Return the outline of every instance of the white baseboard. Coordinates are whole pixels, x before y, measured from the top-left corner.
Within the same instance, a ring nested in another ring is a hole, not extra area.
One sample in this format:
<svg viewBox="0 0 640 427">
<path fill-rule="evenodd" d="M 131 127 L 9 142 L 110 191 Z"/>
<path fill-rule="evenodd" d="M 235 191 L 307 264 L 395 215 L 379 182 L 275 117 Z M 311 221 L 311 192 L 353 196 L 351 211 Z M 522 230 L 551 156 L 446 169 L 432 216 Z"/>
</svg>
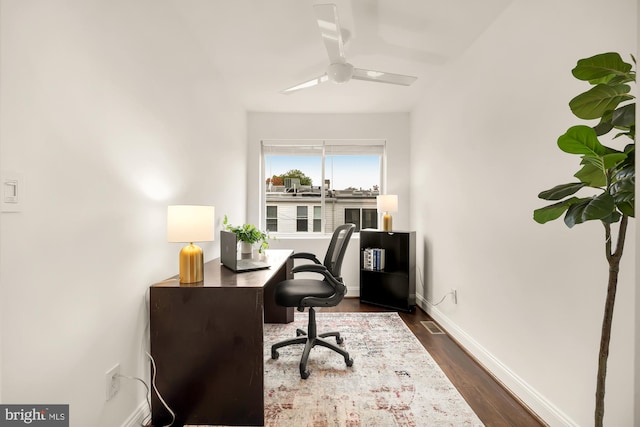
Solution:
<svg viewBox="0 0 640 427">
<path fill-rule="evenodd" d="M 146 425 L 150 422 L 151 415 L 150 410 L 146 401 L 143 401 L 121 426 L 122 427 L 140 427 Z"/>
<path fill-rule="evenodd" d="M 434 306 L 430 304 L 420 295 L 416 295 L 418 305 L 445 329 L 448 334 L 452 337 L 489 372 L 543 420 L 551 426 L 579 427 L 575 422 L 500 361 Z"/>
</svg>

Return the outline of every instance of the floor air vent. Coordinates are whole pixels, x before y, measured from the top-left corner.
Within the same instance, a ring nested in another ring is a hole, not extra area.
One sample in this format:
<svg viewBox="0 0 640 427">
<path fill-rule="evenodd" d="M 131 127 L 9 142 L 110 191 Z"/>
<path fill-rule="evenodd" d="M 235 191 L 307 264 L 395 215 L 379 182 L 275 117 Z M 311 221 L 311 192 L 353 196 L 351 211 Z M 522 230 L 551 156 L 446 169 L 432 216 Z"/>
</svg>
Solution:
<svg viewBox="0 0 640 427">
<path fill-rule="evenodd" d="M 421 321 L 421 324 L 432 334 L 445 334 L 445 332 L 433 321 Z"/>
</svg>

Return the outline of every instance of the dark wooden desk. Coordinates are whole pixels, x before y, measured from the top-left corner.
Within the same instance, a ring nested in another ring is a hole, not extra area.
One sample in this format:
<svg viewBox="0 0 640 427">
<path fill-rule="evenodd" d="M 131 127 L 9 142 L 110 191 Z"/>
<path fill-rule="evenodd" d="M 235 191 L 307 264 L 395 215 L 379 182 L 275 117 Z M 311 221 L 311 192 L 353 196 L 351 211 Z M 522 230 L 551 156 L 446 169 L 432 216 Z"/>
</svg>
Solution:
<svg viewBox="0 0 640 427">
<path fill-rule="evenodd" d="M 225 425 L 264 425 L 263 323 L 285 323 L 293 321 L 293 308 L 280 307 L 274 304 L 273 289 L 275 284 L 292 276 L 293 261 L 289 259 L 291 250 L 268 250 L 267 255 L 271 269 L 236 274 L 220 264 L 219 258 L 205 263 L 203 284 L 180 286 L 177 280 L 169 280 L 150 286 L 150 349 L 157 368 L 156 385 L 161 395 L 176 415 L 175 427 L 186 424 Z M 168 425 L 172 419 L 153 390 L 152 395 L 152 426 Z"/>
</svg>

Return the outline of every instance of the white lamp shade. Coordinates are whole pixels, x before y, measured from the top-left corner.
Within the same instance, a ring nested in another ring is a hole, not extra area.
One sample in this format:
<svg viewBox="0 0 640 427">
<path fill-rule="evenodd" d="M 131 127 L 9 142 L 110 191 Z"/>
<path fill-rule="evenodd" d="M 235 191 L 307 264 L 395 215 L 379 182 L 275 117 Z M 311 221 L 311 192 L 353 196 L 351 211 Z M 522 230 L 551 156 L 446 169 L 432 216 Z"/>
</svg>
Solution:
<svg viewBox="0 0 640 427">
<path fill-rule="evenodd" d="M 167 225 L 167 242 L 194 242 L 213 241 L 215 234 L 215 219 L 213 206 L 183 205 L 168 206 Z"/>
<path fill-rule="evenodd" d="M 398 208 L 398 195 L 378 195 L 377 198 L 377 207 L 378 211 L 383 212 L 397 212 Z"/>
</svg>

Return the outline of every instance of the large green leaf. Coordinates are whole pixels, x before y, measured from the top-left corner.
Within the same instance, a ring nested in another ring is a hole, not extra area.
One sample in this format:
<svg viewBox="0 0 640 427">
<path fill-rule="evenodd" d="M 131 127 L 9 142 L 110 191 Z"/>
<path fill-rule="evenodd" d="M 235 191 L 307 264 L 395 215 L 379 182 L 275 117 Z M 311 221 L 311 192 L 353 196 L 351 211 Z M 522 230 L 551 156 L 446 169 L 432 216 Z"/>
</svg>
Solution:
<svg viewBox="0 0 640 427">
<path fill-rule="evenodd" d="M 625 63 L 617 52 L 610 52 L 609 53 L 599 54 L 588 58 L 582 59 L 578 61 L 576 67 L 572 70 L 572 74 L 579 80 L 589 81 L 613 75 L 628 74 L 632 67 L 631 64 Z"/>
<path fill-rule="evenodd" d="M 593 128 L 582 125 L 570 127 L 564 134 L 559 137 L 557 142 L 560 149 L 565 152 L 573 154 L 581 154 L 599 156 L 605 155 L 607 152 L 607 148 L 600 143 Z"/>
<path fill-rule="evenodd" d="M 635 196 L 635 167 L 632 157 L 627 163 L 619 168 L 615 169 L 612 175 L 612 182 L 609 189 L 610 193 L 614 199 L 617 207 L 621 212 L 629 216 L 634 217 Z M 631 156 L 635 153 L 631 150 Z"/>
<path fill-rule="evenodd" d="M 604 170 L 605 171 L 603 158 L 598 156 L 585 155 L 582 158 L 581 164 L 586 165 L 591 165 L 603 171 L 604 174 Z"/>
<path fill-rule="evenodd" d="M 611 117 L 606 118 L 606 114 L 597 125 L 593 127 L 594 131 L 596 132 L 597 136 L 605 135 L 606 134 L 613 129 L 614 126 L 611 122 Z"/>
<path fill-rule="evenodd" d="M 578 183 L 570 183 L 566 184 L 558 185 L 548 190 L 539 193 L 538 197 L 542 199 L 549 200 L 560 200 L 567 196 L 574 194 L 587 184 L 580 182 Z"/>
<path fill-rule="evenodd" d="M 627 154 L 625 153 L 621 153 L 617 152 L 615 153 L 607 154 L 602 157 L 604 164 L 605 169 L 609 169 L 612 168 L 627 158 Z"/>
<path fill-rule="evenodd" d="M 578 224 L 591 220 L 600 220 L 610 216 L 615 210 L 615 203 L 613 197 L 609 194 L 605 192 L 595 197 L 587 199 L 582 199 L 578 202 L 572 204 L 568 209 L 564 219 L 565 224 L 570 228 L 577 224 Z"/>
<path fill-rule="evenodd" d="M 572 198 L 541 208 L 535 210 L 533 217 L 535 221 L 541 224 L 554 220 L 560 217 L 572 204 L 582 200 L 575 197 Z"/>
<path fill-rule="evenodd" d="M 607 183 L 606 176 L 603 169 L 597 167 L 590 164 L 587 164 L 581 168 L 574 176 L 582 182 L 589 186 L 598 188 L 605 187 Z"/>
<path fill-rule="evenodd" d="M 589 120 L 599 118 L 609 110 L 614 110 L 621 102 L 633 99 L 633 96 L 628 94 L 630 91 L 630 86 L 625 84 L 615 85 L 614 86 L 602 84 L 598 84 L 590 90 L 575 97 L 569 103 L 570 108 L 574 115 L 582 119 Z"/>
<path fill-rule="evenodd" d="M 621 217 L 621 215 L 619 212 L 615 211 L 612 214 L 600 220 L 605 223 L 611 224 L 615 223 L 619 221 Z"/>
<path fill-rule="evenodd" d="M 592 165 L 597 168 L 603 170 L 603 174 L 607 170 L 619 164 L 624 161 L 627 157 L 627 153 L 616 152 L 612 152 L 612 153 L 599 156 L 586 155 L 582 157 L 581 164 L 586 165 Z"/>
<path fill-rule="evenodd" d="M 617 208 L 624 214 L 630 217 L 635 217 L 635 213 L 634 204 L 633 204 L 629 202 L 623 202 L 625 203 L 620 203 L 616 204 Z"/>
<path fill-rule="evenodd" d="M 629 127 L 635 124 L 635 103 L 625 105 L 613 111 L 611 121 L 612 125 L 619 127 Z"/>
</svg>

